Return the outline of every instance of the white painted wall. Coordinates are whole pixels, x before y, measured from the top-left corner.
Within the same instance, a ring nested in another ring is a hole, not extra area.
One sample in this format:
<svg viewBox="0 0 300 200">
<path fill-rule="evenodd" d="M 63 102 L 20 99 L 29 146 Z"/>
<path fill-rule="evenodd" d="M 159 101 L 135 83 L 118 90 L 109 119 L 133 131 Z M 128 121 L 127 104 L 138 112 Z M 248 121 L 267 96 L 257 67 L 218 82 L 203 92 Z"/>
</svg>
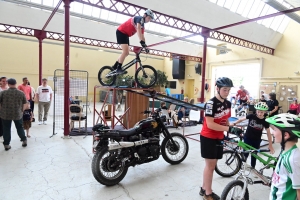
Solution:
<svg viewBox="0 0 300 200">
<path fill-rule="evenodd" d="M 42 28 L 50 15 L 50 13 L 39 9 L 35 9 L 6 2 L 0 1 L 0 23 L 1 23 L 19 26 L 37 29 L 42 29 Z M 71 16 L 70 27 L 70 34 L 83 37 L 108 41 L 112 42 L 116 42 L 115 32 L 117 27 L 105 24 L 77 18 Z M 183 42 L 177 41 L 171 43 L 155 46 L 154 49 L 166 51 L 174 53 L 196 56 L 202 55 L 202 47 L 197 45 L 193 45 Z M 45 31 L 51 31 L 60 33 L 64 33 L 64 15 L 56 13 L 48 25 Z M 146 41 L 148 45 L 159 42 L 164 41 L 169 39 L 160 37 L 145 33 Z M 130 44 L 140 46 L 139 41 L 136 35 L 130 38 Z"/>
</svg>

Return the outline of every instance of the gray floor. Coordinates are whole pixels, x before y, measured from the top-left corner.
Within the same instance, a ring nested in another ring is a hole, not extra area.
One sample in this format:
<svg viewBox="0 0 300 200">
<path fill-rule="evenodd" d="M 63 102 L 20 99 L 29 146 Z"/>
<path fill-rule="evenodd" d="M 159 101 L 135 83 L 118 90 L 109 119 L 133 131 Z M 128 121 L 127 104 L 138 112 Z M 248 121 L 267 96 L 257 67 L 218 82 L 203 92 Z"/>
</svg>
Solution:
<svg viewBox="0 0 300 200">
<path fill-rule="evenodd" d="M 200 155 L 200 143 L 194 140 L 188 139 L 190 149 L 187 157 L 181 164 L 173 166 L 164 161 L 162 156 L 156 161 L 134 167 L 130 167 L 126 176 L 118 185 L 110 187 L 103 186 L 96 181 L 93 176 L 91 170 L 91 161 L 93 156 L 92 149 L 92 136 L 87 136 L 85 139 L 81 136 L 72 137 L 71 139 L 61 139 L 62 132 L 49 139 L 52 134 L 52 117 L 50 117 L 48 125 L 38 125 L 36 121 L 30 130 L 32 137 L 28 139 L 28 146 L 25 148 L 22 147 L 14 127 L 12 129 L 12 139 L 11 143 L 12 149 L 8 151 L 4 150 L 3 146 L 0 146 L 0 200 L 18 200 L 53 199 L 57 200 L 66 199 L 81 199 L 88 200 L 92 199 L 111 200 L 125 200 L 133 199 L 137 200 L 164 199 L 203 199 L 198 194 L 199 188 L 202 184 L 202 173 L 204 165 L 204 161 Z M 259 200 L 268 198 L 270 188 L 260 185 L 249 186 L 250 198 Z M 235 178 L 223 178 L 214 173 L 213 184 L 214 193 L 220 194 L 228 182 Z M 201 125 L 191 127 L 185 127 L 185 134 L 192 133 L 198 133 L 201 129 Z M 199 112 L 191 112 L 191 119 L 199 119 Z M 184 129 L 169 129 L 173 132 L 178 132 L 182 133 Z M 92 124 L 92 114 L 89 113 L 89 124 Z M 279 146 L 275 144 L 276 150 L 276 156 L 279 152 Z M 194 138 L 200 138 L 197 134 Z"/>
</svg>

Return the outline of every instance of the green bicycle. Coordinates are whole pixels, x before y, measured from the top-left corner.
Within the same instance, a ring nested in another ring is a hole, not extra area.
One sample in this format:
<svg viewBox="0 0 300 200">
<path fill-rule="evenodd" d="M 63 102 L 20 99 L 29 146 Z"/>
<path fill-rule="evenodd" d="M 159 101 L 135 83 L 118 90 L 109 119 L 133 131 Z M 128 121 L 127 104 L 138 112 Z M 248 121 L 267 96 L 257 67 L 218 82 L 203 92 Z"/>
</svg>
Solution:
<svg viewBox="0 0 300 200">
<path fill-rule="evenodd" d="M 248 184 L 262 184 L 267 186 L 271 185 L 272 178 L 267 176 L 263 174 L 264 169 L 275 168 L 277 162 L 277 158 L 265 153 L 270 151 L 267 149 L 256 149 L 252 146 L 248 145 L 241 141 L 239 141 L 236 147 L 232 147 L 225 142 L 224 146 L 227 150 L 224 151 L 222 160 L 218 160 L 215 170 L 218 174 L 224 177 L 229 177 L 234 175 L 238 173 L 238 176 L 225 187 L 222 193 L 221 198 L 223 200 L 229 199 L 240 200 L 249 200 Z M 246 163 L 246 159 L 244 154 L 249 154 L 249 153 L 262 163 L 263 165 L 262 169 L 257 170 L 253 168 Z M 249 176 L 251 172 L 255 174 L 260 180 L 256 181 L 252 180 Z M 256 154 L 259 153 L 266 157 L 265 159 Z M 251 171 L 247 174 L 246 171 Z"/>
</svg>

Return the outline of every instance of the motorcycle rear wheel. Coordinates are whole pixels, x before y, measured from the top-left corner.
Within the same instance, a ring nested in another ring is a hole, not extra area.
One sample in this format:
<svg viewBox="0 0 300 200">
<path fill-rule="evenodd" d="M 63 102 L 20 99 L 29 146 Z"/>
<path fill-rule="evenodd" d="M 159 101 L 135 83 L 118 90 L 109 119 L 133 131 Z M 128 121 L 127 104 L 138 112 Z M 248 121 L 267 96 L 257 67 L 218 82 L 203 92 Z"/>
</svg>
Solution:
<svg viewBox="0 0 300 200">
<path fill-rule="evenodd" d="M 116 166 L 112 167 L 115 161 L 113 157 L 117 152 L 117 151 L 108 152 L 108 147 L 105 147 L 98 151 L 97 151 L 93 158 L 92 163 L 92 172 L 95 179 L 100 183 L 107 186 L 112 186 L 118 184 L 125 176 L 127 172 L 128 168 L 129 167 L 121 166 Z"/>
<path fill-rule="evenodd" d="M 165 161 L 171 164 L 178 164 L 182 162 L 186 157 L 188 153 L 189 149 L 189 147 L 188 143 L 186 139 L 182 134 L 178 133 L 171 133 L 171 136 L 176 144 L 178 146 L 179 150 L 174 150 L 174 147 L 172 143 L 167 137 L 165 138 L 164 139 L 162 143 L 161 148 L 162 155 Z"/>
</svg>

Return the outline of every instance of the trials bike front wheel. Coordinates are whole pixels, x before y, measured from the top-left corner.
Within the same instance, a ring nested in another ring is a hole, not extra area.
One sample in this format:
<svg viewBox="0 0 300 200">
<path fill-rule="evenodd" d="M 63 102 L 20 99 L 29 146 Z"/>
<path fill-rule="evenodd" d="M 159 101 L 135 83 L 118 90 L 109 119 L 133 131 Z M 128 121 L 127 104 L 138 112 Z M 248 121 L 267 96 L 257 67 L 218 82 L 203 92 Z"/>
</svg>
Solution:
<svg viewBox="0 0 300 200">
<path fill-rule="evenodd" d="M 100 183 L 107 186 L 110 186 L 118 184 L 125 176 L 128 170 L 128 167 L 123 166 L 121 162 L 117 159 L 118 152 L 116 151 L 108 151 L 108 147 L 105 147 L 98 151 L 97 151 L 93 158 L 92 163 L 92 172 L 95 179 Z"/>
<path fill-rule="evenodd" d="M 142 87 L 143 88 L 148 88 L 153 87 L 157 80 L 157 72 L 152 66 L 146 65 L 141 66 L 143 67 L 138 68 L 135 74 L 135 80 L 138 86 Z"/>
<path fill-rule="evenodd" d="M 186 139 L 182 134 L 178 133 L 172 133 L 170 134 L 177 147 L 178 148 L 175 148 L 173 143 L 172 142 L 169 138 L 165 137 L 162 143 L 161 148 L 162 155 L 165 161 L 171 164 L 178 164 L 182 162 L 186 157 L 188 153 L 189 149 L 189 147 L 188 143 Z"/>
<path fill-rule="evenodd" d="M 117 75 L 113 74 L 114 69 L 112 67 L 108 66 L 105 66 L 101 68 L 98 73 L 98 79 L 99 83 L 103 86 L 112 86 L 115 82 L 116 80 L 116 76 Z"/>
<path fill-rule="evenodd" d="M 222 159 L 220 159 L 217 161 L 215 169 L 216 173 L 223 177 L 230 177 L 236 174 L 240 171 L 242 164 L 241 158 L 233 151 L 231 150 L 224 150 L 223 153 Z"/>
<path fill-rule="evenodd" d="M 242 193 L 244 185 L 244 184 L 245 183 L 240 180 L 233 180 L 226 186 L 221 195 L 221 198 L 219 199 L 226 200 L 249 200 L 249 193 L 248 188 L 246 188 L 244 196 L 243 195 Z"/>
</svg>

